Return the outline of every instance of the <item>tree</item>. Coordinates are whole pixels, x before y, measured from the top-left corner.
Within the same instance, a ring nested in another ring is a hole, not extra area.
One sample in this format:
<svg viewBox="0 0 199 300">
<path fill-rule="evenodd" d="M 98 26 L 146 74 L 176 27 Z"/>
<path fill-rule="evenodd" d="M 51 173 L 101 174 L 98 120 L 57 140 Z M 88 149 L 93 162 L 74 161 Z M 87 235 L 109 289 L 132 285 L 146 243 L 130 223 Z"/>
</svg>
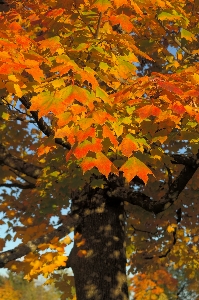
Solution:
<svg viewBox="0 0 199 300">
<path fill-rule="evenodd" d="M 70 297 L 71 287 L 66 274 L 60 275 L 58 269 L 73 267 L 77 300 L 128 299 L 126 263 L 131 273 L 141 272 L 145 276 L 163 274 L 168 266 L 183 267 L 187 278 L 195 278 L 197 283 L 199 230 L 198 226 L 199 148 L 198 139 L 199 129 L 198 125 L 199 119 L 198 103 L 199 89 L 198 38 L 199 2 L 191 0 L 150 1 L 132 0 L 43 0 L 27 1 L 7 1 L 7 8 L 1 10 L 0 51 L 0 94 L 1 136 L 0 153 L 2 198 L 1 209 L 5 214 L 1 224 L 8 220 L 8 225 L 15 233 L 14 239 L 20 238 L 23 243 L 14 249 L 2 252 L 0 256 L 0 266 L 25 273 L 25 278 L 30 280 L 41 274 L 48 278 L 47 283 L 55 281 L 65 292 L 61 298 Z M 166 294 L 155 286 L 147 295 L 148 299 L 166 299 Z M 74 246 L 68 258 L 64 255 L 66 247 L 71 241 L 67 234 L 74 229 Z M 10 234 L 0 241 L 2 250 L 5 242 L 11 238 Z M 53 226 L 51 221 L 56 215 L 58 222 Z M 139 289 L 147 289 L 143 283 Z M 9 194 L 5 188 L 11 189 Z"/>
<path fill-rule="evenodd" d="M 33 281 L 31 282 L 26 281 L 28 280 L 23 279 L 23 274 L 17 274 L 10 272 L 9 272 L 7 277 L 0 277 L 1 284 L 0 288 L 1 298 L 6 300 L 10 299 L 23 300 L 37 300 L 35 299 L 47 300 L 51 299 L 52 300 L 58 300 L 60 299 L 59 294 L 52 286 L 47 290 L 41 285 L 36 285 Z"/>
</svg>

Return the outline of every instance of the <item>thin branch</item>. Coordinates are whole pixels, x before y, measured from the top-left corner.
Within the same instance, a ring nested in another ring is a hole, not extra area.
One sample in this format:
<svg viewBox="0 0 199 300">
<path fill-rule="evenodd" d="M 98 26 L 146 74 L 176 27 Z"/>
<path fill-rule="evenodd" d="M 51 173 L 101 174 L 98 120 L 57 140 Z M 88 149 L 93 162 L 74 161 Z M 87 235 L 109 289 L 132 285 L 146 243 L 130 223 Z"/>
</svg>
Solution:
<svg viewBox="0 0 199 300">
<path fill-rule="evenodd" d="M 157 230 L 154 232 L 149 231 L 145 230 L 140 230 L 142 229 L 135 228 L 133 224 L 131 224 L 131 227 L 136 231 L 150 234 L 151 235 L 155 235 L 158 231 Z"/>
<path fill-rule="evenodd" d="M 0 187 L 14 188 L 27 189 L 32 189 L 36 187 L 35 184 L 29 183 L 31 184 L 28 184 L 24 185 L 26 184 L 16 183 L 2 183 L 4 184 L 0 184 Z"/>
<path fill-rule="evenodd" d="M 166 168 L 168 172 L 168 183 L 169 189 L 171 187 L 172 183 L 172 174 L 170 168 L 169 168 L 165 165 Z"/>
<path fill-rule="evenodd" d="M 0 268 L 6 267 L 6 264 L 11 261 L 13 261 L 26 255 L 31 252 L 32 252 L 36 251 L 39 245 L 43 243 L 50 243 L 50 242 L 54 237 L 58 237 L 60 239 L 69 234 L 74 227 L 78 226 L 79 223 L 80 225 L 81 219 L 78 215 L 70 216 L 72 215 L 67 215 L 63 220 L 63 225 L 62 225 L 53 231 L 36 239 L 32 241 L 30 241 L 26 244 L 21 244 L 13 249 L 0 253 Z"/>
<path fill-rule="evenodd" d="M 173 233 L 173 242 L 171 246 L 167 249 L 166 253 L 159 255 L 146 256 L 145 259 L 152 259 L 157 256 L 159 257 L 157 258 L 162 258 L 167 257 L 168 253 L 169 254 L 176 243 L 177 241 L 176 232 L 177 234 L 177 229 L 175 226 Z M 181 212 L 181 208 L 180 208 L 176 211 L 177 219 L 176 217 L 176 222 L 178 225 L 181 221 L 181 216 L 182 218 Z"/>
<path fill-rule="evenodd" d="M 183 289 L 184 291 L 185 285 L 186 284 L 184 284 L 177 293 L 177 299 L 180 294 L 181 292 L 182 294 Z"/>
<path fill-rule="evenodd" d="M 94 37 L 94 33 L 89 25 L 87 24 L 86 23 L 83 19 L 79 10 L 78 9 L 76 2 L 76 0 L 74 2 L 75 4 L 74 5 L 80 17 L 80 18 L 83 22 L 88 28 L 92 36 Z"/>
<path fill-rule="evenodd" d="M 100 12 L 98 20 L 97 27 L 94 38 L 97 39 L 98 39 L 99 32 L 101 23 L 102 16 L 102 12 Z"/>
<path fill-rule="evenodd" d="M 181 42 L 179 41 L 175 35 L 171 34 L 169 30 L 166 28 L 165 27 L 161 21 L 159 20 L 157 16 L 156 17 L 156 18 L 161 27 L 162 27 L 165 31 L 173 40 L 184 52 L 192 56 L 195 56 L 195 54 L 194 54 L 186 48 L 187 47 L 182 46 Z"/>
<path fill-rule="evenodd" d="M 13 155 L 10 154 L 2 144 L 0 144 L 0 164 L 6 165 L 11 168 L 22 173 L 35 179 L 37 179 L 41 173 L 42 168 L 29 163 L 24 162 L 21 158 L 18 158 Z"/>
</svg>

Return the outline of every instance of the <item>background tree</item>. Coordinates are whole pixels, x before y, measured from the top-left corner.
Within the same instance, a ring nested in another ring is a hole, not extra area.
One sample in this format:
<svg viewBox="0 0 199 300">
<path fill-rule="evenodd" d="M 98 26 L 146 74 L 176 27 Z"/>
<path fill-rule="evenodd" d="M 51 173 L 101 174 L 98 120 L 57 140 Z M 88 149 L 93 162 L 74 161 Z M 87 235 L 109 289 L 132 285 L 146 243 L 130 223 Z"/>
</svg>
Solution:
<svg viewBox="0 0 199 300">
<path fill-rule="evenodd" d="M 0 18 L 0 95 L 1 137 L 0 152 L 2 198 L 0 207 L 4 214 L 4 219 L 15 233 L 14 238 L 22 239 L 22 244 L 12 250 L 1 252 L 0 265 L 17 272 L 23 271 L 26 279 L 34 279 L 41 273 L 48 279 L 47 284 L 55 281 L 64 292 L 62 300 L 72 293 L 67 274 L 60 275 L 56 270 L 67 267 L 73 267 L 77 299 L 112 299 L 121 300 L 129 299 L 126 276 L 126 259 L 131 273 L 139 272 L 148 276 L 152 274 L 164 274 L 165 269 L 171 264 L 178 268 L 184 266 L 186 276 L 197 281 L 199 232 L 198 227 L 198 167 L 199 163 L 198 126 L 199 117 L 198 106 L 199 84 L 198 63 L 198 2 L 181 0 L 175 1 L 91 0 L 38 0 L 36 1 L 7 1 L 8 9 L 3 9 Z M 68 258 L 65 255 L 65 247 L 72 241 L 67 235 L 72 229 L 75 233 L 74 246 Z M 165 296 L 158 294 L 155 287 L 150 290 L 150 299 L 158 299 Z M 1 239 L 1 249 L 11 237 L 9 233 L 5 239 Z M 58 227 L 52 225 L 52 217 L 56 217 Z M 10 188 L 9 194 L 3 187 Z M 143 285 L 141 289 L 148 289 Z"/>
<path fill-rule="evenodd" d="M 14 299 L 19 300 L 34 300 L 38 299 L 45 300 L 58 300 L 60 299 L 60 295 L 55 289 L 53 286 L 49 286 L 47 290 L 41 285 L 32 281 L 33 282 L 28 282 L 27 280 L 23 279 L 24 275 L 22 273 L 18 274 L 17 274 L 10 272 L 7 274 L 10 276 L 6 277 L 1 276 L 0 278 L 1 282 L 1 286 L 0 291 L 2 300 Z"/>
</svg>

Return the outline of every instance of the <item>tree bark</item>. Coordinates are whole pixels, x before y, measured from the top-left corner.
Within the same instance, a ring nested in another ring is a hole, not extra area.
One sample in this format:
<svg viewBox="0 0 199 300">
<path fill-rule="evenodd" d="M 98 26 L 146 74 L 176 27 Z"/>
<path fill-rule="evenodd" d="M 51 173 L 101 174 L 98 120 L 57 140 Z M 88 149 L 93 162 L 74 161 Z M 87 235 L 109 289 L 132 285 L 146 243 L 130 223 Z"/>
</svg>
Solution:
<svg viewBox="0 0 199 300">
<path fill-rule="evenodd" d="M 124 203 L 122 202 L 111 201 L 111 199 L 107 202 L 103 195 L 97 194 L 86 201 L 79 201 L 80 205 L 84 206 L 81 213 L 84 217 L 82 223 L 75 229 L 75 242 L 68 263 L 73 268 L 76 290 L 77 300 L 107 300 L 111 299 L 118 300 L 128 300 L 128 291 L 126 273 L 125 237 L 124 226 Z"/>
</svg>

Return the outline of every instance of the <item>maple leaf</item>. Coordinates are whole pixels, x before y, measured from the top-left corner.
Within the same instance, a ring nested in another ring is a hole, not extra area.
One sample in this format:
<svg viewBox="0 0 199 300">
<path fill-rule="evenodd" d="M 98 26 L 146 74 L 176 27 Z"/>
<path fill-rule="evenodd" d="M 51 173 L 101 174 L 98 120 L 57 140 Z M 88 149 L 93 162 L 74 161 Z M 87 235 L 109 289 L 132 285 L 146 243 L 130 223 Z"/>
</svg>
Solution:
<svg viewBox="0 0 199 300">
<path fill-rule="evenodd" d="M 139 115 L 139 117 L 141 120 L 145 119 L 150 116 L 153 115 L 151 116 L 156 116 L 160 115 L 161 111 L 160 109 L 152 104 L 153 105 L 147 105 L 141 108 L 136 110 L 136 111 Z"/>
<path fill-rule="evenodd" d="M 93 168 L 93 167 L 97 167 L 99 171 L 107 177 L 110 173 L 111 171 L 116 174 L 118 174 L 118 170 L 117 169 L 113 164 L 102 152 L 99 152 L 96 154 L 96 158 L 88 157 L 84 158 L 81 164 L 81 166 L 83 170 L 83 172 L 85 172 Z"/>
<path fill-rule="evenodd" d="M 93 7 L 96 7 L 97 8 L 99 12 L 104 12 L 109 8 L 112 6 L 111 1 L 109 0 L 96 0 L 93 5 Z"/>
<path fill-rule="evenodd" d="M 135 140 L 131 134 L 128 134 L 122 141 L 122 142 L 119 147 L 119 148 L 125 156 L 129 157 L 131 156 L 133 151 L 135 151 L 139 149 L 139 146 L 136 140 L 136 138 Z"/>
<path fill-rule="evenodd" d="M 78 145 L 74 151 L 73 154 L 77 157 L 75 158 L 79 159 L 86 156 L 89 151 L 96 153 L 100 152 L 102 150 L 101 139 L 95 138 L 94 138 L 92 142 L 92 143 L 86 140 Z"/>
<path fill-rule="evenodd" d="M 56 91 L 52 93 L 48 91 L 47 92 L 43 92 L 37 95 L 38 96 L 33 96 L 31 100 L 31 110 L 35 111 L 39 110 L 39 117 L 41 117 L 45 115 L 50 111 L 56 114 L 60 114 L 62 111 L 67 109 L 67 107 L 73 103 L 75 99 L 79 101 L 83 104 L 87 104 L 89 100 L 89 95 L 85 90 L 73 85 L 70 85 L 62 89 Z"/>
<path fill-rule="evenodd" d="M 126 16 L 128 15 L 122 14 L 121 15 L 113 16 L 110 17 L 110 20 L 113 26 L 114 25 L 120 24 L 123 29 L 127 32 L 130 33 L 134 27 L 130 20 L 130 17 Z"/>
<path fill-rule="evenodd" d="M 148 179 L 148 174 L 152 174 L 153 176 L 153 173 L 145 164 L 135 157 L 131 157 L 124 163 L 120 169 L 120 171 L 124 171 L 124 175 L 128 182 L 129 182 L 136 176 L 137 176 L 143 180 L 145 184 L 147 183 Z"/>
<path fill-rule="evenodd" d="M 156 81 L 158 85 L 164 89 L 172 92 L 179 95 L 183 95 L 183 91 L 175 85 L 169 82 L 158 81 L 158 80 Z"/>
</svg>

